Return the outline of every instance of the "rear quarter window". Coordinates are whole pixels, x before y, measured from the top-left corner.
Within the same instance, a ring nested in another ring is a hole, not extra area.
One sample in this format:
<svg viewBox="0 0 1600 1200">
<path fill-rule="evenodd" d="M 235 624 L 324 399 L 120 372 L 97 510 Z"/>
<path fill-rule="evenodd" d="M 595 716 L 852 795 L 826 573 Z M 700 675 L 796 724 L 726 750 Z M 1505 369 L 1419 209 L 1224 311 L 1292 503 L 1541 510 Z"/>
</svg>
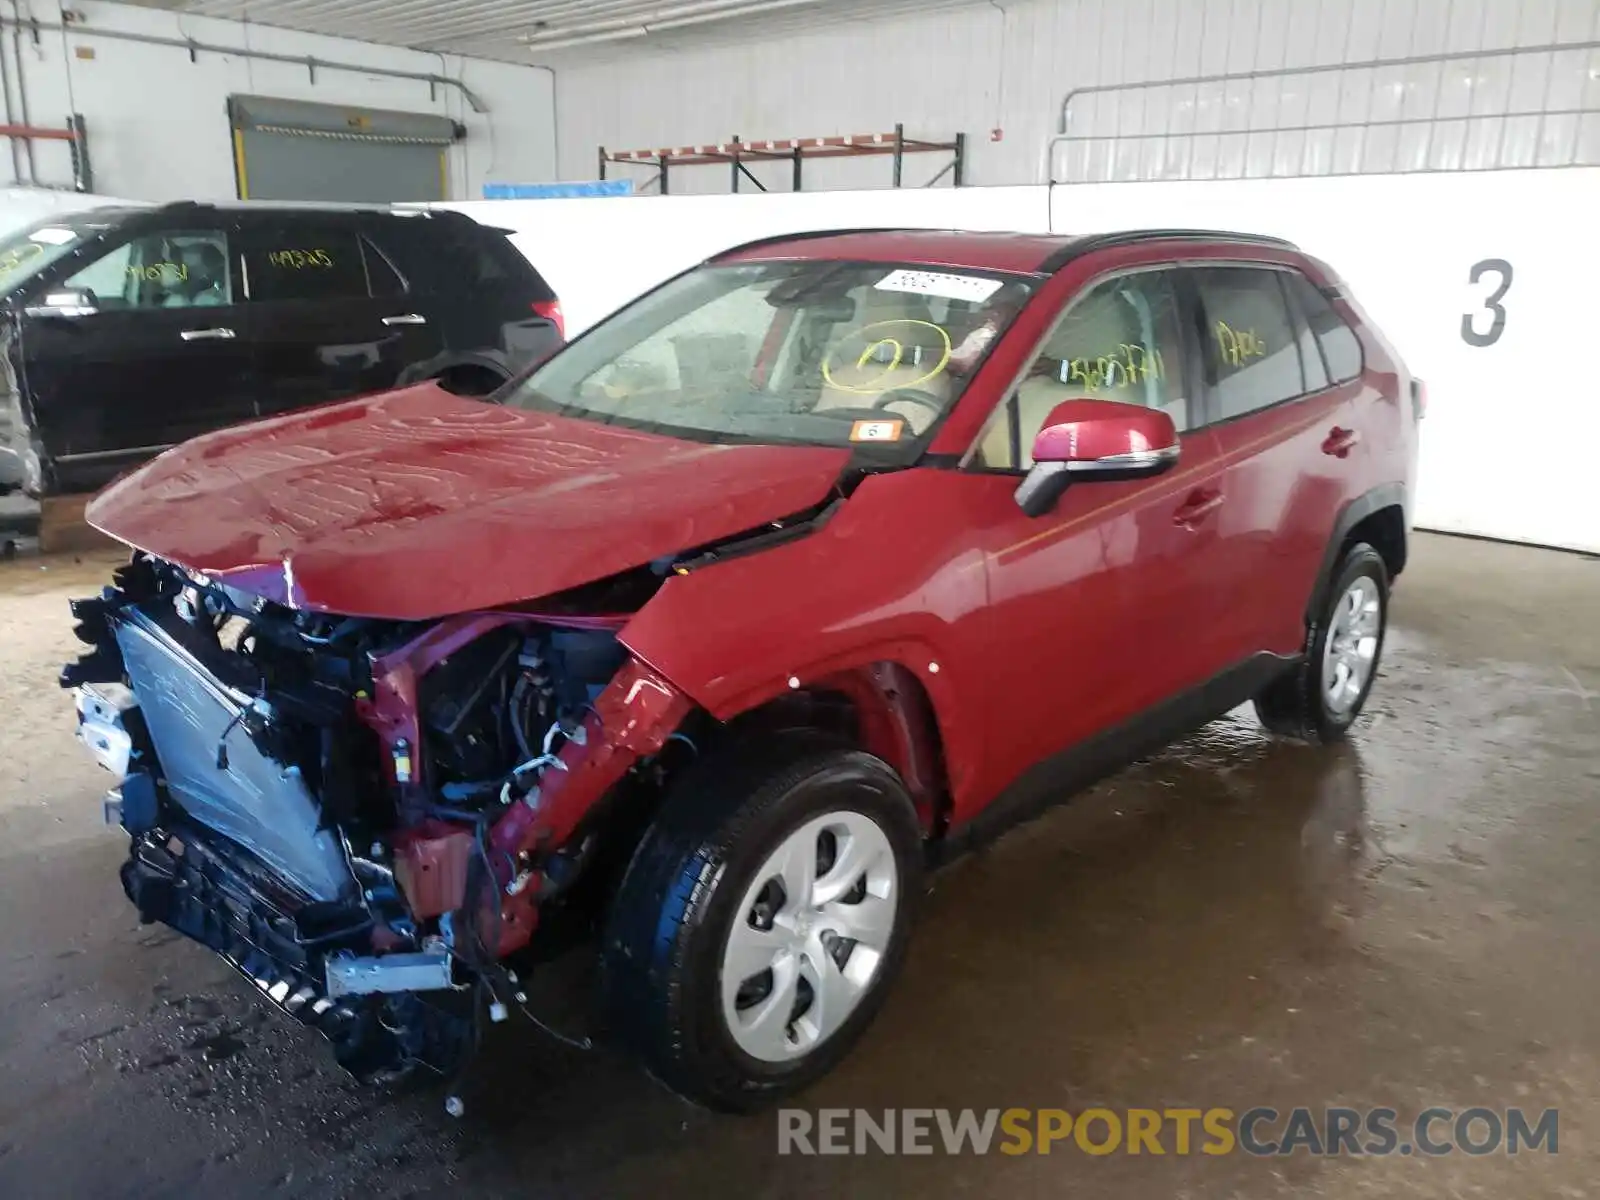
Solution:
<svg viewBox="0 0 1600 1200">
<path fill-rule="evenodd" d="M 1361 374 L 1363 358 L 1359 340 L 1323 293 L 1304 275 L 1296 271 L 1287 276 L 1296 300 L 1320 346 L 1330 376 L 1335 383 L 1347 382 Z"/>
<path fill-rule="evenodd" d="M 406 275 L 413 291 L 430 291 L 438 294 L 467 295 L 484 291 L 525 293 L 528 302 L 553 300 L 557 297 L 540 274 L 503 234 L 475 223 L 434 218 L 395 218 L 372 235 Z"/>
</svg>

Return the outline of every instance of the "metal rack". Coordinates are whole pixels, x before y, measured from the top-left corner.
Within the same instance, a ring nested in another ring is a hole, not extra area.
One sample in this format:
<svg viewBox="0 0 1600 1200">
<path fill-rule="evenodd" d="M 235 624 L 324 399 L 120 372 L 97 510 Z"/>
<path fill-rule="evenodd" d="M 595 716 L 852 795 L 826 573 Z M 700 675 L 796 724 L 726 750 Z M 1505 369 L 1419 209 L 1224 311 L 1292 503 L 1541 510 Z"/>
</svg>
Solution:
<svg viewBox="0 0 1600 1200">
<path fill-rule="evenodd" d="M 657 194 L 668 194 L 671 168 L 721 164 L 729 166 L 731 191 L 740 191 L 742 177 L 764 193 L 768 188 L 748 170 L 747 162 L 787 162 L 791 164 L 791 191 L 802 191 L 804 162 L 814 159 L 892 156 L 892 187 L 904 186 L 904 156 L 919 153 L 949 153 L 952 159 L 922 187 L 933 187 L 949 174 L 953 186 L 964 185 L 965 135 L 957 133 L 951 141 L 931 141 L 906 137 L 903 125 L 897 124 L 891 133 L 752 141 L 743 141 L 736 134 L 728 142 L 675 148 L 609 151 L 602 145 L 598 150 L 598 179 L 606 180 L 608 164 L 653 166 L 657 173 L 642 184 L 640 190 L 656 184 Z"/>
<path fill-rule="evenodd" d="M 93 192 L 93 176 L 89 158 L 85 124 L 81 114 L 71 113 L 64 128 L 44 127 L 20 124 L 0 124 L 0 136 L 29 146 L 28 156 L 31 169 L 32 163 L 31 143 L 36 140 L 66 141 L 69 147 L 74 190 L 81 192 Z"/>
</svg>

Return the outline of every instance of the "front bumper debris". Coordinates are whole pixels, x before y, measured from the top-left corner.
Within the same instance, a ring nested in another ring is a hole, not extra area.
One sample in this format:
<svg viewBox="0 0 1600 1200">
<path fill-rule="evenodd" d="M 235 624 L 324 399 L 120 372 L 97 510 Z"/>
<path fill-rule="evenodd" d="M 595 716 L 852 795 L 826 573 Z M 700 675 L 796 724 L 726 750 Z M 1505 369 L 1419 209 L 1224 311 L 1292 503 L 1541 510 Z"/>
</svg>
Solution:
<svg viewBox="0 0 1600 1200">
<path fill-rule="evenodd" d="M 121 684 L 111 683 L 82 684 L 76 691 L 75 701 L 78 718 L 77 736 L 97 762 L 119 780 L 128 774 L 133 754 L 133 739 L 124 721 L 124 715 L 138 706 L 131 690 Z"/>
</svg>

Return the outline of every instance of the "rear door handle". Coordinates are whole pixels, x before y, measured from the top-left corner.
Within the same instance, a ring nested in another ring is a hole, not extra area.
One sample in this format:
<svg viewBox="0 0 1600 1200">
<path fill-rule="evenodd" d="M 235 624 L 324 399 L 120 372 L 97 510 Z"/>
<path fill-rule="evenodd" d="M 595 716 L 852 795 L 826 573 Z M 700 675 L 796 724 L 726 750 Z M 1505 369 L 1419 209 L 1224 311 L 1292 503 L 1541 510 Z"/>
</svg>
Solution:
<svg viewBox="0 0 1600 1200">
<path fill-rule="evenodd" d="M 1350 451 L 1361 439 L 1360 432 L 1335 426 L 1330 430 L 1321 447 L 1323 453 L 1342 458 L 1347 456 Z"/>
<path fill-rule="evenodd" d="M 408 313 L 381 318 L 385 326 L 418 326 L 427 324 L 425 316 L 415 313 Z"/>
<path fill-rule="evenodd" d="M 181 339 L 185 341 L 214 340 L 233 340 L 236 336 L 234 329 L 223 327 L 214 327 L 202 329 L 183 330 L 180 334 Z"/>
<path fill-rule="evenodd" d="M 1173 524 L 1191 528 L 1208 515 L 1222 506 L 1224 498 L 1221 492 L 1215 489 L 1198 489 L 1189 495 L 1182 506 L 1173 513 Z"/>
</svg>

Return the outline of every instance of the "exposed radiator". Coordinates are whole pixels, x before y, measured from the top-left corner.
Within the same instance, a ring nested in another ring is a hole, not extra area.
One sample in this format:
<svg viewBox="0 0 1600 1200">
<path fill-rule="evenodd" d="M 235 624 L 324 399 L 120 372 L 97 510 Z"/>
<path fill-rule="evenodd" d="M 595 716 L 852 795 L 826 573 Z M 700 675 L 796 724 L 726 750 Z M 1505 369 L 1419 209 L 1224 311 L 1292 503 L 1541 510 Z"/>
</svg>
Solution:
<svg viewBox="0 0 1600 1200">
<path fill-rule="evenodd" d="M 356 889 L 344 851 L 334 832 L 319 827 L 320 811 L 297 767 L 281 765 L 260 753 L 239 718 L 252 698 L 226 686 L 148 618 L 133 610 L 117 621 L 116 634 L 131 684 L 157 754 L 169 795 L 190 817 L 246 849 L 311 900 L 347 899 Z"/>
</svg>

